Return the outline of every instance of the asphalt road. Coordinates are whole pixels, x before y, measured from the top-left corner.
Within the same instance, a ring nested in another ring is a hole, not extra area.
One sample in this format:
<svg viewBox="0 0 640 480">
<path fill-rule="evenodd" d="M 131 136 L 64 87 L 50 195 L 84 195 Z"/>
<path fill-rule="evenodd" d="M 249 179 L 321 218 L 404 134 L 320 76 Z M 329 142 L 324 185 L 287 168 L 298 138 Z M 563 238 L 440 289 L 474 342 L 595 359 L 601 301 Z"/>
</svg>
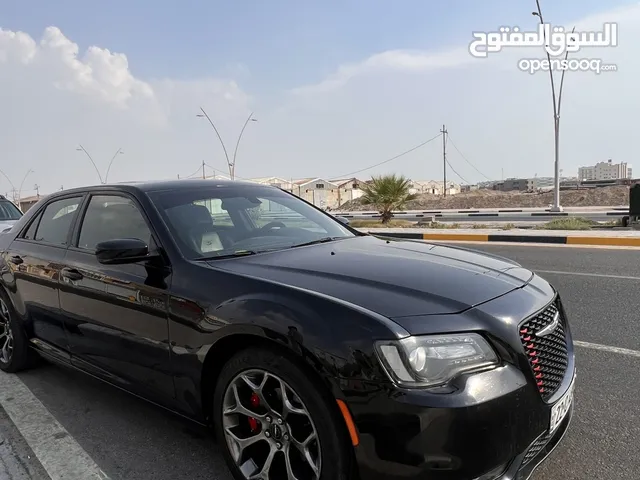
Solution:
<svg viewBox="0 0 640 480">
<path fill-rule="evenodd" d="M 230 480 L 216 446 L 206 430 L 104 384 L 60 367 L 45 365 L 37 369 L 20 374 L 20 378 L 55 418 L 112 480 L 172 480 L 178 478 L 217 480 Z M 582 347 L 577 347 L 578 375 L 575 416 L 569 432 L 563 443 L 534 475 L 534 480 L 627 480 L 638 479 L 640 459 L 636 452 L 640 436 L 640 410 L 637 399 L 640 388 L 640 357 Z M 538 272 L 556 286 L 563 298 L 571 321 L 575 340 L 608 346 L 639 350 L 640 273 L 639 250 L 499 245 L 471 245 L 471 247 L 509 257 Z M 11 455 L 22 472 L 8 477 L 2 476 L 2 462 L 0 468 L 0 478 L 42 480 L 42 469 L 0 408 L 0 457 Z"/>
</svg>

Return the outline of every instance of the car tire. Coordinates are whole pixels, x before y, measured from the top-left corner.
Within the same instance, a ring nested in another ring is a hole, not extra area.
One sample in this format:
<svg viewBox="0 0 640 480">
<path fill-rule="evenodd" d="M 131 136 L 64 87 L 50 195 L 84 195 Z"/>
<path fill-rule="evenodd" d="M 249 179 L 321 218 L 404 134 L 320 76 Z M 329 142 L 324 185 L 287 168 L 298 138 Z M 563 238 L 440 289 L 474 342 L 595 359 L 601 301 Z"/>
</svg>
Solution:
<svg viewBox="0 0 640 480">
<path fill-rule="evenodd" d="M 13 306 L 8 297 L 4 292 L 0 291 L 0 338 L 0 370 L 9 373 L 15 373 L 26 369 L 33 365 L 36 357 L 33 351 L 30 350 L 27 336 L 22 326 L 17 319 L 17 315 Z M 7 359 L 6 352 L 10 350 L 10 354 Z"/>
<path fill-rule="evenodd" d="M 319 476 L 315 476 L 309 460 L 301 466 L 309 476 L 296 472 L 300 480 L 311 478 L 322 480 L 347 480 L 351 478 L 352 448 L 347 436 L 343 418 L 330 405 L 329 399 L 314 384 L 307 373 L 281 353 L 263 348 L 253 348 L 238 352 L 224 366 L 218 378 L 213 397 L 213 418 L 216 437 L 228 466 L 236 480 L 245 480 L 265 466 L 257 459 L 252 459 L 254 464 L 244 471 L 236 462 L 238 450 L 230 445 L 226 432 L 229 423 L 239 422 L 231 429 L 242 429 L 245 417 L 249 423 L 249 417 L 244 414 L 223 415 L 223 411 L 230 409 L 228 401 L 240 398 L 243 406 L 247 405 L 246 393 L 250 395 L 248 402 L 252 407 L 248 413 L 258 412 L 264 415 L 261 420 L 257 420 L 258 435 L 263 438 L 242 452 L 248 453 L 250 448 L 263 450 L 263 456 L 267 457 L 273 448 L 279 428 L 277 422 L 283 420 L 283 427 L 280 431 L 288 441 L 280 451 L 275 451 L 275 458 L 280 458 L 280 467 L 286 466 L 286 455 L 289 455 L 291 466 L 298 458 L 299 448 L 300 434 L 303 428 L 297 423 L 304 415 L 290 414 L 282 419 L 277 413 L 278 408 L 271 409 L 271 403 L 280 405 L 278 392 L 271 392 L 281 379 L 284 383 L 289 404 L 308 413 L 311 427 L 315 430 L 317 441 L 309 442 L 309 449 L 315 453 L 315 460 L 319 459 Z M 278 472 L 278 466 L 275 462 L 268 476 L 256 477 L 273 480 L 288 480 L 287 470 Z M 258 402 L 267 398 L 273 399 L 267 406 L 251 403 L 258 397 Z M 253 386 L 263 385 L 260 389 L 251 388 L 244 378 L 250 378 Z M 301 437 L 312 438 L 313 434 L 302 433 Z M 234 434 L 241 438 L 246 438 L 235 430 Z M 264 377 L 260 377 L 260 372 L 264 372 Z M 243 464 L 245 460 L 237 462 Z"/>
</svg>

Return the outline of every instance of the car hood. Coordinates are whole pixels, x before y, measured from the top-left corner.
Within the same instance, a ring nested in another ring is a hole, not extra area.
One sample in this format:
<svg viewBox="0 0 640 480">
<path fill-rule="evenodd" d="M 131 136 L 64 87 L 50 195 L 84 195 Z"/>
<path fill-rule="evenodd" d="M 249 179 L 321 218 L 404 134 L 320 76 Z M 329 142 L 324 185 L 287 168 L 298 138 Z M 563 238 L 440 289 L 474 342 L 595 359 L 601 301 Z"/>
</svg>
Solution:
<svg viewBox="0 0 640 480">
<path fill-rule="evenodd" d="M 236 273 L 315 291 L 365 308 L 388 317 L 457 313 L 505 294 L 526 284 L 532 277 L 532 272 L 504 259 L 484 255 L 471 251 L 426 243 L 362 236 L 326 243 L 237 258 L 209 261 L 210 266 Z"/>
<path fill-rule="evenodd" d="M 18 220 L 1 220 L 0 223 L 0 233 L 4 232 L 4 231 L 12 228 L 13 226 L 17 221 Z"/>
</svg>

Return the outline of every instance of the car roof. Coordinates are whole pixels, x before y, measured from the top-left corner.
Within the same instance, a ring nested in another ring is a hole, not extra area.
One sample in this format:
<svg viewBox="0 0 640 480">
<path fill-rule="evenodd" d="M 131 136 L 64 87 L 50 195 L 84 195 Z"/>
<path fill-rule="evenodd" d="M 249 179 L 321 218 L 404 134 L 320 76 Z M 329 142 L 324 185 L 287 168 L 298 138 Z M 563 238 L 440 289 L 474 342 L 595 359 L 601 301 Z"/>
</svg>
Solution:
<svg viewBox="0 0 640 480">
<path fill-rule="evenodd" d="M 184 179 L 182 180 L 166 180 L 150 181 L 128 182 L 114 183 L 74 188 L 54 193 L 50 197 L 78 193 L 83 193 L 98 190 L 131 191 L 149 192 L 171 190 L 185 190 L 202 187 L 212 187 L 216 188 L 223 187 L 236 186 L 276 188 L 268 185 L 258 184 L 253 182 L 210 179 Z"/>
</svg>

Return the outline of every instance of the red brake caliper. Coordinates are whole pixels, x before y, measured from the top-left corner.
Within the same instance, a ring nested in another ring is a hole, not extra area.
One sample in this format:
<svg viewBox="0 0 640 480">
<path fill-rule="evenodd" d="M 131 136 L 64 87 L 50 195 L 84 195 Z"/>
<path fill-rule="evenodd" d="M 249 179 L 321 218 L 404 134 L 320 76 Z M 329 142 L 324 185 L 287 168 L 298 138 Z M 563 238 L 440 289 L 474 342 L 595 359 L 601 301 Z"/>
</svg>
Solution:
<svg viewBox="0 0 640 480">
<path fill-rule="evenodd" d="M 257 394 L 253 392 L 250 398 L 250 401 L 251 407 L 255 409 L 256 408 L 260 406 L 260 400 Z M 258 421 L 257 419 L 253 417 L 249 417 L 248 420 L 249 426 L 252 432 L 254 432 L 258 430 Z"/>
</svg>

